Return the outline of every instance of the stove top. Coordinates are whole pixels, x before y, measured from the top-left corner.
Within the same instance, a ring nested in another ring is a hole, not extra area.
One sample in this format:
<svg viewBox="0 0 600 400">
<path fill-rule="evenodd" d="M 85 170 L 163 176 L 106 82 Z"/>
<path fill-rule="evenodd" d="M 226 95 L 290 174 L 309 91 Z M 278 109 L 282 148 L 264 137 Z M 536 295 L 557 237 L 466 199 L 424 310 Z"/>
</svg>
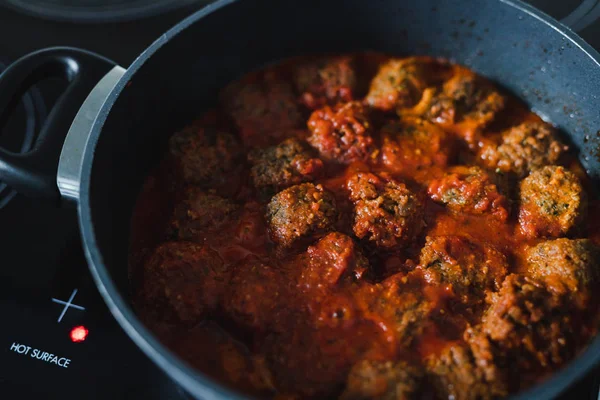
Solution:
<svg viewBox="0 0 600 400">
<path fill-rule="evenodd" d="M 0 255 L 2 259 L 0 276 L 0 399 L 110 399 L 181 400 L 190 398 L 147 358 L 124 333 L 110 314 L 97 291 L 87 268 L 79 238 L 75 210 L 52 207 L 22 197 L 0 183 Z M 44 47 L 61 45 L 80 47 L 105 55 L 126 68 L 156 37 L 201 6 L 207 1 L 181 1 L 186 4 L 159 16 L 147 16 L 151 13 L 128 14 L 127 21 L 111 22 L 72 17 L 68 21 L 52 15 L 41 17 L 30 12 L 20 12 L 16 5 L 29 2 L 11 1 L 13 8 L 0 8 L 0 35 L 11 38 L 0 43 L 0 62 L 7 63 L 27 53 Z M 26 151 L 34 141 L 36 131 L 46 116 L 46 105 L 53 101 L 53 89 L 51 85 L 29 93 L 18 107 L 0 136 L 0 146 L 16 151 Z M 533 5 L 560 19 L 575 21 L 583 36 L 600 50 L 600 22 L 594 23 L 600 16 L 600 0 L 529 0 Z M 598 399 L 599 369 L 568 390 L 562 398 Z M 55 7 L 98 3 L 50 0 Z M 125 4 L 119 0 L 112 0 L 103 4 Z M 152 4 L 165 3 L 159 0 L 148 0 Z M 142 4 L 140 0 L 131 3 Z"/>
</svg>

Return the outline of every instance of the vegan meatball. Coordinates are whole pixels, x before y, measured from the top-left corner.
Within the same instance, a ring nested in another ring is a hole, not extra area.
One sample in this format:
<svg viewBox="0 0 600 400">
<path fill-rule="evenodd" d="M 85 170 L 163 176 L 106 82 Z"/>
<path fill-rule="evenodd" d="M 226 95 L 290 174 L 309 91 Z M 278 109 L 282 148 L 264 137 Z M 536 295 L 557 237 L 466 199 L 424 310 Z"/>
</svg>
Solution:
<svg viewBox="0 0 600 400">
<path fill-rule="evenodd" d="M 267 212 L 266 216 L 271 240 L 284 248 L 289 247 L 298 239 L 314 234 L 331 230 L 337 217 L 336 205 L 334 195 L 321 186 L 310 183 L 305 183 L 296 185 L 280 192 L 273 197 L 267 206 Z"/>
<path fill-rule="evenodd" d="M 468 345 L 461 343 L 453 343 L 444 348 L 439 355 L 429 357 L 426 364 L 429 376 L 439 397 L 445 399 L 468 400 L 489 400 L 507 396 L 508 388 L 497 367 L 492 364 L 483 364 L 476 359 Z"/>
<path fill-rule="evenodd" d="M 338 232 L 331 232 L 318 241 L 315 245 L 309 246 L 306 252 L 298 256 L 294 262 L 295 269 L 300 271 L 297 285 L 303 291 L 327 290 L 333 287 L 346 276 L 351 282 L 359 280 L 368 268 L 368 261 L 359 248 L 350 237 Z"/>
<path fill-rule="evenodd" d="M 170 224 L 171 235 L 180 239 L 201 242 L 207 233 L 213 232 L 232 220 L 231 218 L 238 208 L 236 204 L 229 200 L 212 193 L 206 192 L 200 188 L 195 186 L 190 186 L 185 189 L 181 200 L 175 206 L 172 218 Z"/>
<path fill-rule="evenodd" d="M 497 291 L 508 271 L 508 262 L 505 255 L 491 245 L 480 244 L 459 236 L 438 236 L 434 237 L 427 237 L 425 245 L 421 251 L 419 266 L 425 270 L 425 279 L 431 283 L 451 285 L 454 293 L 465 303 L 483 299 L 487 291 Z"/>
<path fill-rule="evenodd" d="M 455 166 L 449 168 L 447 173 L 442 178 L 433 180 L 428 186 L 428 193 L 432 200 L 445 205 L 452 211 L 478 215 L 489 214 L 504 222 L 508 217 L 509 213 L 508 201 L 501 189 L 503 185 L 499 183 L 503 175 L 489 173 L 476 166 Z"/>
<path fill-rule="evenodd" d="M 348 102 L 352 100 L 357 81 L 353 57 L 349 56 L 342 56 L 338 57 L 326 57 L 308 61 L 297 66 L 294 72 L 294 82 L 297 90 L 301 95 L 301 100 L 304 105 L 311 109 L 316 109 L 328 104 L 333 105 L 339 102 Z"/>
<path fill-rule="evenodd" d="M 452 141 L 444 131 L 435 125 L 425 120 L 415 117 L 405 116 L 401 120 L 388 123 L 381 129 L 382 141 L 381 155 L 383 164 L 396 172 L 403 173 L 414 173 L 425 168 L 436 166 L 445 167 L 453 153 Z"/>
<path fill-rule="evenodd" d="M 314 180 L 323 172 L 324 165 L 322 161 L 314 156 L 312 149 L 308 147 L 305 143 L 296 138 L 292 138 L 284 141 L 275 146 L 262 149 L 257 149 L 251 152 L 248 156 L 249 161 L 252 165 L 251 172 L 251 177 L 256 188 L 265 190 L 267 189 L 277 191 L 281 190 L 293 185 Z"/>
<path fill-rule="evenodd" d="M 218 305 L 225 289 L 230 273 L 217 253 L 209 248 L 193 243 L 181 241 L 182 242 L 167 242 L 160 245 L 151 253 L 143 268 L 143 279 L 140 291 L 144 306 L 153 310 L 165 309 L 172 313 L 183 323 L 192 325 L 199 321 L 202 317 L 214 310 Z"/>
<path fill-rule="evenodd" d="M 347 183 L 347 187 L 350 193 L 350 199 L 354 204 L 354 220 L 353 229 L 355 234 L 358 238 L 370 240 L 380 247 L 387 248 L 402 247 L 411 242 L 420 232 L 424 225 L 423 215 L 424 207 L 422 199 L 414 193 L 404 184 L 390 178 L 382 177 L 369 173 L 358 173 L 350 178 Z"/>
<path fill-rule="evenodd" d="M 380 66 L 376 76 L 372 79 L 368 93 L 365 99 L 366 103 L 370 106 L 385 111 L 394 111 L 414 106 L 418 102 L 422 95 L 424 89 L 428 86 L 427 73 L 433 61 L 426 58 L 413 57 L 411 58 L 397 59 L 395 58 L 388 61 Z"/>
<path fill-rule="evenodd" d="M 477 128 L 485 126 L 494 118 L 496 114 L 504 108 L 505 100 L 490 83 L 464 67 L 455 67 L 455 72 L 451 79 L 445 82 L 441 91 L 433 97 L 431 105 L 426 114 L 427 119 L 446 127 L 463 122 L 468 123 Z"/>
<path fill-rule="evenodd" d="M 541 122 L 525 122 L 503 133 L 500 144 L 484 141 L 479 156 L 485 167 L 492 169 L 497 169 L 504 172 L 512 172 L 521 177 L 525 176 L 528 172 L 557 162 L 562 154 L 568 149 L 559 139 L 556 130 L 548 124 Z"/>
<path fill-rule="evenodd" d="M 409 400 L 414 398 L 418 395 L 421 385 L 424 373 L 420 368 L 403 361 L 380 361 L 362 360 L 353 366 L 348 376 L 346 383 L 346 387 L 340 398 L 342 400 Z"/>
<path fill-rule="evenodd" d="M 313 112 L 308 121 L 308 127 L 311 133 L 307 140 L 313 147 L 317 149 L 322 157 L 328 160 L 344 164 L 350 163 L 354 161 L 363 161 L 367 159 L 373 150 L 372 128 L 367 108 L 358 102 L 351 102 L 332 107 L 326 106 Z"/>
<path fill-rule="evenodd" d="M 224 312 L 228 318 L 244 329 L 257 330 L 263 332 L 269 330 L 272 325 L 276 323 L 275 316 L 280 308 L 285 306 L 281 302 L 286 295 L 283 291 L 285 285 L 281 272 L 253 257 L 249 257 L 234 266 L 230 283 L 226 286 L 228 295 L 224 298 L 223 305 Z"/>
<path fill-rule="evenodd" d="M 565 296 L 549 290 L 542 282 L 515 274 L 511 274 L 505 279 L 499 292 L 492 295 L 490 300 L 491 304 L 482 319 L 480 330 L 503 355 L 507 359 L 511 360 L 514 368 L 522 372 L 534 369 L 556 367 L 571 359 L 577 348 L 577 330 L 573 330 L 575 317 L 581 310 Z"/>
<path fill-rule="evenodd" d="M 578 178 L 572 172 L 561 166 L 547 166 L 541 169 L 534 171 L 520 183 L 520 200 L 519 221 L 522 232 L 529 237 L 556 237 L 571 234 L 581 228 L 580 224 L 584 221 L 587 211 L 587 197 Z"/>
<path fill-rule="evenodd" d="M 238 163 L 241 155 L 241 146 L 233 135 L 219 130 L 214 126 L 198 121 L 171 136 L 169 143 L 169 153 L 178 165 L 184 183 L 200 185 L 204 187 L 214 186 L 226 182 L 230 173 L 234 170 Z"/>
<path fill-rule="evenodd" d="M 573 293 L 590 289 L 598 280 L 598 262 L 599 248 L 588 239 L 578 239 L 574 240 L 563 238 L 541 242 L 527 251 L 527 261 L 529 265 L 528 273 L 536 279 L 544 280 L 550 285 Z"/>
<path fill-rule="evenodd" d="M 234 82 L 222 90 L 220 97 L 221 103 L 236 125 L 244 143 L 249 146 L 272 144 L 282 138 L 291 130 L 300 128 L 302 124 L 302 116 L 291 84 L 282 78 L 278 72 L 272 70 L 263 73 L 255 74 L 245 79 Z"/>
</svg>

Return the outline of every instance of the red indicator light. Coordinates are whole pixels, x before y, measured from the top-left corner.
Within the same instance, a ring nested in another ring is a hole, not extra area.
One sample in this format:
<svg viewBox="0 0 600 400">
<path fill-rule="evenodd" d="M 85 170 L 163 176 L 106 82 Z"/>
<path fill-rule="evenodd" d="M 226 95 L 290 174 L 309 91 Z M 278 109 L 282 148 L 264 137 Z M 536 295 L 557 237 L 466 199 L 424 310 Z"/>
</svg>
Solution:
<svg viewBox="0 0 600 400">
<path fill-rule="evenodd" d="M 70 335 L 71 340 L 76 343 L 79 342 L 83 342 L 86 338 L 89 332 L 88 329 L 83 326 L 76 326 L 71 330 Z"/>
</svg>

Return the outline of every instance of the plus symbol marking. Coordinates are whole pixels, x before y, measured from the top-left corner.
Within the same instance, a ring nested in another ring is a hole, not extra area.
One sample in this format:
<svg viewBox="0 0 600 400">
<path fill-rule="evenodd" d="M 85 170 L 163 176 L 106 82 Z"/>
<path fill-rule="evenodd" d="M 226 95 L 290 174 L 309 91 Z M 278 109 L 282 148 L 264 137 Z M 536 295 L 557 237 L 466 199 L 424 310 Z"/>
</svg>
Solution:
<svg viewBox="0 0 600 400">
<path fill-rule="evenodd" d="M 78 289 L 74 289 L 67 302 L 53 298 L 51 298 L 52 301 L 59 304 L 64 305 L 64 307 L 59 317 L 58 318 L 57 322 L 60 323 L 66 312 L 68 308 L 72 307 L 73 308 L 80 310 L 85 310 L 85 308 L 81 306 L 72 303 L 73 300 L 77 293 Z"/>
</svg>

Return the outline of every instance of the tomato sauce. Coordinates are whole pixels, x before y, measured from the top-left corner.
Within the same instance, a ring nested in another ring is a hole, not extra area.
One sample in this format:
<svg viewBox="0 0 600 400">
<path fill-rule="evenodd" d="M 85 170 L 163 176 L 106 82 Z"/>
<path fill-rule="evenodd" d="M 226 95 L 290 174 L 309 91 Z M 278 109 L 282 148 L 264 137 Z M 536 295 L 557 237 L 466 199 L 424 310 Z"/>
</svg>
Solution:
<svg viewBox="0 0 600 400">
<path fill-rule="evenodd" d="M 529 274 L 528 249 L 552 237 L 532 237 L 523 232 L 520 221 L 528 216 L 520 212 L 519 183 L 540 166 L 560 163 L 575 174 L 587 192 L 590 206 L 584 206 L 589 216 L 561 235 L 569 238 L 586 237 L 600 245 L 599 206 L 574 152 L 560 147 L 560 135 L 542 136 L 553 128 L 496 85 L 465 68 L 429 58 L 395 59 L 381 54 L 363 53 L 340 56 L 295 58 L 247 75 L 224 89 L 219 106 L 193 125 L 191 140 L 200 140 L 193 153 L 183 146 L 169 151 L 142 188 L 132 219 L 130 274 L 135 304 L 141 316 L 165 344 L 198 369 L 243 392 L 265 398 L 380 398 L 394 383 L 387 383 L 365 397 L 350 392 L 353 367 L 362 360 L 377 362 L 402 360 L 424 371 L 424 381 L 437 379 L 440 371 L 429 362 L 453 344 L 464 345 L 467 330 L 478 326 L 508 274 Z M 273 223 L 266 209 L 276 193 L 309 182 L 334 196 L 336 216 L 315 228 L 302 225 L 291 233 L 295 243 L 283 246 L 272 238 Z M 199 282 L 197 291 L 215 290 L 218 300 L 214 306 L 198 305 L 188 290 L 169 285 L 169 274 L 184 274 L 166 258 L 157 265 L 152 254 L 163 243 L 181 240 L 182 225 L 192 219 L 192 235 L 185 238 L 216 253 L 215 283 L 208 289 Z M 298 155 L 274 155 L 276 168 L 253 166 L 247 154 L 279 145 L 285 138 L 296 138 L 313 159 L 309 173 L 294 167 Z M 211 196 L 198 210 L 192 203 L 173 230 L 174 209 L 185 202 L 185 188 L 193 185 Z M 377 183 L 359 188 L 378 191 L 380 197 L 370 199 L 350 191 L 348 182 L 359 174 L 372 174 Z M 402 393 L 412 398 L 468 397 L 421 383 L 419 388 Z M 525 369 L 528 381 L 507 383 L 510 392 L 529 386 L 562 364 Z M 508 148 L 510 130 L 530 123 L 544 126 L 532 134 Z M 394 210 L 415 203 L 408 216 L 401 211 L 381 211 L 373 218 L 373 201 L 393 201 Z M 196 320 L 182 322 L 170 307 L 198 312 Z M 256 174 L 272 174 L 275 184 L 258 188 Z M 364 205 L 366 233 L 356 234 L 360 204 Z M 201 170 L 202 181 L 189 182 L 181 171 Z M 319 132 L 305 125 L 313 112 L 319 112 Z M 356 101 L 352 115 L 340 115 L 340 106 Z M 442 190 L 434 202 L 429 193 L 443 184 L 456 189 Z M 585 328 L 587 339 L 597 332 L 590 321 Z M 490 212 L 491 203 L 507 208 L 505 213 Z M 231 146 L 221 132 L 231 134 L 237 144 Z M 445 177 L 457 170 L 459 184 Z M 434 238 L 459 237 L 438 245 Z M 225 210 L 217 198 L 235 205 Z M 588 313 L 595 301 L 587 299 L 584 307 Z M 488 277 L 500 277 L 496 287 Z M 476 167 L 467 172 L 454 166 Z"/>
</svg>

